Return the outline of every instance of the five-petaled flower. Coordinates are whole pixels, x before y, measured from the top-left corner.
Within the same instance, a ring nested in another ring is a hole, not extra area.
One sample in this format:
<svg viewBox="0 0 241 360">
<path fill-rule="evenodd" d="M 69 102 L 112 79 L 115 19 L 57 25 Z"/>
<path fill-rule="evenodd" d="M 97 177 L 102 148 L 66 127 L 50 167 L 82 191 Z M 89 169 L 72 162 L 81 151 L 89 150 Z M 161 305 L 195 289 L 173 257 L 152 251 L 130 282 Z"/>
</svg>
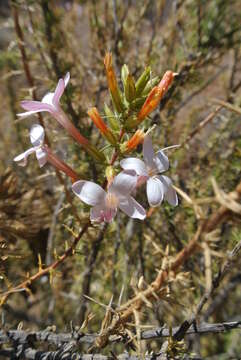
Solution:
<svg viewBox="0 0 241 360">
<path fill-rule="evenodd" d="M 147 183 L 146 188 L 148 201 L 150 206 L 154 207 L 160 205 L 164 198 L 166 200 L 172 205 L 175 206 L 178 204 L 178 200 L 176 192 L 172 186 L 172 182 L 170 178 L 166 176 L 158 174 L 165 172 L 169 167 L 169 161 L 163 150 L 159 150 L 155 155 L 153 148 L 151 139 L 148 135 L 144 137 L 143 148 L 143 153 L 144 161 L 137 158 L 126 158 L 120 162 L 121 167 L 125 170 L 135 170 L 139 177 L 138 182 L 139 185 L 145 182 Z"/>
<path fill-rule="evenodd" d="M 17 115 L 23 117 L 29 116 L 36 113 L 44 111 L 53 114 L 60 111 L 60 99 L 70 79 L 70 76 L 69 71 L 64 78 L 65 79 L 59 79 L 58 83 L 54 92 L 49 92 L 43 97 L 41 101 L 37 101 L 29 100 L 21 101 L 21 106 L 28 112 L 21 113 Z"/>
<path fill-rule="evenodd" d="M 14 161 L 18 162 L 20 166 L 26 166 L 27 164 L 27 159 L 30 154 L 35 153 L 40 167 L 44 166 L 46 164 L 47 160 L 47 153 L 44 147 L 44 139 L 45 135 L 44 128 L 40 125 L 36 124 L 31 127 L 30 132 L 30 140 L 33 146 L 29 149 L 23 153 L 22 153 L 14 158 Z"/>
<path fill-rule="evenodd" d="M 137 176 L 135 170 L 126 170 L 128 171 L 123 171 L 116 176 L 106 192 L 103 188 L 93 182 L 87 181 L 77 181 L 72 186 L 74 193 L 84 202 L 89 205 L 93 206 L 90 212 L 90 217 L 91 221 L 102 222 L 111 222 L 116 214 L 118 207 L 125 213 L 132 218 L 135 218 L 143 220 L 146 216 L 145 209 L 130 195 L 137 185 Z"/>
</svg>

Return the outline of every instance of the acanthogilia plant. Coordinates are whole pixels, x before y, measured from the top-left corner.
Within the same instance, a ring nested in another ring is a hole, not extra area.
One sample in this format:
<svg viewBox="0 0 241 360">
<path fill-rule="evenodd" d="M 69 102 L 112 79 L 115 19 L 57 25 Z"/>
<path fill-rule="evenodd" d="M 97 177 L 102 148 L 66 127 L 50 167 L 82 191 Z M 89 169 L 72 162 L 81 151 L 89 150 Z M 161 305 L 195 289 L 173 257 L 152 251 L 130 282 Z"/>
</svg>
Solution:
<svg viewBox="0 0 241 360">
<path fill-rule="evenodd" d="M 174 206 L 178 205 L 178 200 L 170 178 L 160 174 L 169 169 L 169 161 L 166 152 L 170 147 L 154 152 L 148 124 L 149 115 L 154 111 L 172 83 L 175 75 L 172 71 L 167 71 L 161 80 L 151 77 L 151 70 L 148 66 L 136 81 L 129 71 L 127 65 L 123 65 L 121 71 L 122 91 L 119 86 L 112 63 L 112 54 L 107 52 L 104 61 L 108 85 L 112 103 L 112 109 L 105 103 L 104 112 L 102 116 L 95 107 L 89 109 L 87 113 L 107 143 L 102 149 L 98 149 L 76 129 L 60 106 L 60 99 L 70 79 L 69 72 L 64 78 L 59 80 L 55 91 L 47 93 L 41 101 L 26 100 L 21 102 L 21 106 L 27 111 L 18 115 L 22 118 L 40 112 L 49 112 L 57 121 L 77 142 L 86 151 L 92 156 L 93 161 L 99 163 L 102 168 L 103 182 L 102 186 L 91 181 L 81 179 L 75 171 L 63 161 L 56 156 L 45 141 L 45 133 L 43 127 L 36 124 L 31 128 L 30 133 L 31 148 L 13 159 L 25 167 L 29 155 L 35 152 L 40 168 L 48 162 L 57 169 L 65 173 L 72 181 L 72 189 L 75 195 L 83 202 L 90 206 L 90 220 L 95 223 L 110 222 L 114 219 L 117 209 L 121 209 L 125 214 L 132 218 L 144 220 L 146 216 L 146 210 L 132 197 L 145 182 L 148 202 L 151 207 L 159 206 L 164 199 Z M 130 153 L 134 152 L 139 144 L 143 144 L 143 160 L 134 155 L 130 157 Z M 138 127 L 146 122 L 141 129 Z M 103 120 L 107 118 L 107 123 Z"/>
</svg>

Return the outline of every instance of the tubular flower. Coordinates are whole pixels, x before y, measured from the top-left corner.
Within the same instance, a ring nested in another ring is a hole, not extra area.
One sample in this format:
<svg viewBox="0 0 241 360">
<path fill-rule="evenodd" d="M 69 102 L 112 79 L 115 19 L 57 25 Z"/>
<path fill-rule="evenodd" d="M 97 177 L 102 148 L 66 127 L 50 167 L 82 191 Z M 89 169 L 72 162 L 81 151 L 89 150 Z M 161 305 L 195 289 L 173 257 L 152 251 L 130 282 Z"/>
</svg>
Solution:
<svg viewBox="0 0 241 360">
<path fill-rule="evenodd" d="M 44 166 L 46 164 L 47 160 L 47 153 L 45 149 L 44 148 L 44 141 L 45 133 L 43 127 L 40 125 L 36 124 L 31 127 L 30 134 L 30 140 L 33 146 L 29 149 L 23 153 L 15 157 L 14 160 L 16 163 L 17 161 L 20 166 L 26 166 L 27 164 L 27 159 L 30 154 L 35 153 L 40 167 Z"/>
<path fill-rule="evenodd" d="M 75 126 L 70 122 L 66 114 L 61 108 L 60 103 L 60 99 L 70 79 L 70 75 L 71 74 L 67 73 L 64 79 L 60 79 L 54 92 L 50 92 L 45 95 L 41 101 L 34 101 L 30 100 L 22 101 L 21 106 L 28 112 L 21 113 L 17 116 L 24 117 L 28 116 L 42 111 L 51 113 L 54 118 L 58 121 L 60 125 L 64 127 L 75 140 L 80 144 L 95 158 L 100 161 L 104 161 L 105 159 L 104 155 L 97 150 L 94 146 L 92 146 L 84 136 L 82 136 Z"/>
<path fill-rule="evenodd" d="M 174 77 L 174 73 L 171 71 L 167 71 L 164 75 L 162 79 L 159 84 L 152 89 L 147 98 L 140 111 L 137 116 L 137 123 L 139 123 L 155 109 L 158 105 L 160 101 L 167 91 L 172 82 Z"/>
<path fill-rule="evenodd" d="M 108 84 L 109 89 L 115 106 L 117 111 L 120 112 L 123 110 L 123 104 L 121 99 L 120 92 L 117 81 L 115 73 L 113 68 L 112 61 L 112 55 L 111 53 L 107 53 L 104 59 L 104 66 L 105 64 L 106 73 Z"/>
<path fill-rule="evenodd" d="M 153 148 L 151 139 L 148 135 L 144 137 L 143 148 L 143 153 L 144 161 L 137 158 L 129 158 L 125 159 L 120 162 L 121 167 L 125 170 L 135 170 L 138 176 L 138 185 L 146 182 L 146 188 L 148 201 L 150 206 L 154 207 L 160 205 L 164 198 L 166 200 L 172 205 L 175 206 L 178 204 L 178 200 L 176 192 L 172 186 L 172 182 L 170 178 L 166 176 L 158 174 L 165 172 L 169 167 L 169 161 L 163 150 L 166 149 L 159 150 L 155 155 Z"/>
<path fill-rule="evenodd" d="M 29 111 L 22 113 L 18 114 L 18 116 L 24 117 L 29 116 L 36 113 L 44 111 L 49 112 L 54 115 L 54 113 L 58 112 L 61 110 L 60 105 L 59 103 L 65 89 L 70 79 L 70 76 L 69 71 L 64 78 L 59 80 L 56 88 L 54 92 L 50 92 L 45 95 L 42 99 L 40 103 L 40 101 L 30 101 L 26 100 L 21 102 L 21 106 L 24 107 L 22 108 Z"/>
<path fill-rule="evenodd" d="M 30 140 L 33 146 L 33 147 L 29 149 L 23 153 L 15 157 L 14 160 L 16 162 L 21 166 L 27 166 L 27 159 L 29 155 L 35 152 L 40 167 L 42 167 L 48 162 L 57 169 L 63 172 L 72 179 L 73 182 L 77 181 L 79 177 L 75 171 L 71 168 L 64 162 L 56 156 L 46 144 L 44 144 L 44 140 L 45 134 L 44 129 L 40 124 L 36 124 L 31 127 L 30 134 Z"/>
<path fill-rule="evenodd" d="M 117 141 L 113 133 L 112 132 L 105 123 L 101 117 L 97 109 L 97 108 L 94 107 L 90 109 L 87 112 L 90 117 L 96 126 L 107 140 L 113 145 L 115 146 Z"/>
<path fill-rule="evenodd" d="M 123 144 L 122 148 L 123 152 L 130 152 L 134 150 L 140 143 L 142 143 L 145 136 L 145 134 L 143 130 L 142 129 L 138 129 L 135 133 L 128 141 Z"/>
<path fill-rule="evenodd" d="M 91 221 L 100 222 L 111 222 L 116 214 L 118 208 L 119 208 L 130 217 L 143 220 L 146 216 L 145 210 L 130 194 L 135 189 L 137 182 L 136 172 L 133 170 L 128 170 L 122 172 L 115 177 L 107 192 L 101 186 L 89 181 L 77 181 L 72 186 L 73 192 L 86 204 L 93 206 L 90 213 L 90 217 Z"/>
</svg>

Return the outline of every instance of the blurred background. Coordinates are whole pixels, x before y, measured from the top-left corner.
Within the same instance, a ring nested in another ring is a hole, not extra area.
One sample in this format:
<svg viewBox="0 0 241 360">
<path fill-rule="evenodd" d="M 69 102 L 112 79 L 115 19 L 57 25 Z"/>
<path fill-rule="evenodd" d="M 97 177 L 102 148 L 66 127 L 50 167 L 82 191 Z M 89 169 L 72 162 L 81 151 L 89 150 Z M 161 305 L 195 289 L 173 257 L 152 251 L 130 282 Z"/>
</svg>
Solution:
<svg viewBox="0 0 241 360">
<path fill-rule="evenodd" d="M 85 294 L 106 305 L 112 297 L 115 305 L 123 288 L 123 303 L 132 296 L 141 276 L 147 284 L 154 280 L 168 245 L 170 259 L 195 235 L 199 216 L 210 217 L 221 205 L 215 196 L 211 178 L 215 178 L 219 188 L 226 193 L 232 192 L 241 180 L 241 129 L 240 114 L 237 110 L 241 105 L 240 1 L 236 0 L 135 0 L 37 1 L 21 0 L 17 1 L 0 1 L 0 178 L 0 287 L 2 292 L 38 271 L 39 261 L 49 266 L 71 241 L 71 231 L 77 232 L 88 216 L 89 210 L 70 194 L 81 221 L 76 220 L 62 185 L 70 189 L 71 183 L 63 177 L 61 182 L 50 165 L 40 169 L 33 157 L 26 168 L 19 168 L 13 161 L 14 157 L 29 147 L 29 128 L 40 119 L 36 116 L 20 120 L 16 114 L 21 112 L 20 100 L 33 98 L 40 99 L 48 91 L 54 89 L 58 79 L 70 71 L 71 81 L 62 100 L 63 107 L 72 122 L 94 144 L 101 147 L 103 140 L 86 114 L 89 106 L 96 106 L 102 114 L 104 103 L 110 102 L 104 68 L 103 59 L 107 51 L 112 51 L 115 70 L 119 78 L 122 64 L 126 64 L 136 79 L 148 64 L 152 68 L 152 76 L 161 78 L 166 70 L 176 71 L 178 75 L 172 87 L 151 117 L 146 128 L 156 123 L 156 129 L 152 133 L 155 150 L 175 144 L 183 144 L 180 149 L 169 153 L 171 167 L 169 174 L 175 185 L 195 203 L 191 205 L 179 194 L 180 204 L 174 209 L 166 203 L 155 209 L 145 222 L 134 221 L 119 213 L 115 222 L 110 225 L 103 239 L 98 239 L 98 228 L 91 228 L 80 241 L 73 257 L 67 260 L 49 276 L 45 276 L 32 283 L 28 291 L 16 292 L 2 305 L 2 325 L 15 329 L 21 321 L 22 328 L 39 330 L 55 324 L 59 331 L 70 331 L 70 322 L 79 327 L 89 313 L 95 314 L 85 330 L 89 332 L 99 332 L 105 311 L 100 305 L 82 298 Z M 140 320 L 143 325 L 178 325 L 192 312 L 228 253 L 241 240 L 240 215 L 234 212 L 210 233 L 202 249 L 185 263 L 178 279 L 169 282 L 169 297 L 155 303 L 152 308 L 141 309 Z M 103 180 L 103 171 L 76 145 L 50 115 L 44 113 L 43 118 L 53 150 L 72 167 L 86 178 L 99 182 Z M 200 319 L 209 322 L 240 320 L 240 260 L 222 283 L 222 290 L 216 293 Z M 239 359 L 241 352 L 240 331 L 236 330 L 227 333 L 187 337 L 185 351 L 195 353 L 208 359 Z M 161 345 L 161 340 L 141 343 L 141 351 L 157 351 Z M 124 350 L 121 344 L 112 346 L 119 353 Z M 138 198 L 146 206 L 143 189 Z M 211 264 L 207 272 L 207 258 Z"/>
</svg>

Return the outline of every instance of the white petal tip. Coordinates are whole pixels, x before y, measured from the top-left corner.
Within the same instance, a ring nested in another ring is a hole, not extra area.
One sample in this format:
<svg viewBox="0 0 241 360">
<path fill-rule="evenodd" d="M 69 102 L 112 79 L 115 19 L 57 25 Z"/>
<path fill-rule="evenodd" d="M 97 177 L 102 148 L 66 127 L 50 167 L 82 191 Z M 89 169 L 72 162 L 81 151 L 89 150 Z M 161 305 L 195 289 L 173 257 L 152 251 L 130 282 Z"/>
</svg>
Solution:
<svg viewBox="0 0 241 360">
<path fill-rule="evenodd" d="M 68 84 L 70 79 L 70 72 L 67 72 L 63 80 L 64 80 L 64 82 L 65 88 Z"/>
<path fill-rule="evenodd" d="M 12 160 L 17 163 L 18 166 L 25 167 L 27 164 L 27 160 L 19 157 L 19 156 L 16 157 Z"/>
</svg>

